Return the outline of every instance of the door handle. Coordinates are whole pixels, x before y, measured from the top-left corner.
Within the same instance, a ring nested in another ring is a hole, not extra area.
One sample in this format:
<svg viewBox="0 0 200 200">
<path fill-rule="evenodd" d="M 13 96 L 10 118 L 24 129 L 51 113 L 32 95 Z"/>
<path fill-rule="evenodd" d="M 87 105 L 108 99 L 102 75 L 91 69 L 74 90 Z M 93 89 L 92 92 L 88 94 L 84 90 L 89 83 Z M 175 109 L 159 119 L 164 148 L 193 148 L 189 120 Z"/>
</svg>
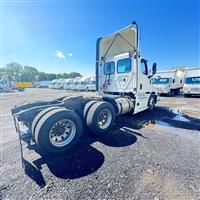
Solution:
<svg viewBox="0 0 200 200">
<path fill-rule="evenodd" d="M 142 88 L 142 84 L 140 84 L 140 91 Z"/>
</svg>

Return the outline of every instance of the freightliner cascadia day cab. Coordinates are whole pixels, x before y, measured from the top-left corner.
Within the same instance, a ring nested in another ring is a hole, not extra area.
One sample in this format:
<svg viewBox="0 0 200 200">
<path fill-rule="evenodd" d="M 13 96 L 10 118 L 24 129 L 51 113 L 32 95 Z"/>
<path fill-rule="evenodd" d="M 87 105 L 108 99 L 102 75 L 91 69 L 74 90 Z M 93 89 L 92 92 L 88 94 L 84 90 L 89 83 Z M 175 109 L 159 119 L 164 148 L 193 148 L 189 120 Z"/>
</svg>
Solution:
<svg viewBox="0 0 200 200">
<path fill-rule="evenodd" d="M 28 129 L 28 133 L 31 135 L 32 141 L 38 145 L 43 153 L 53 155 L 68 151 L 71 148 L 79 141 L 80 137 L 83 133 L 83 124 L 85 128 L 84 131 L 88 130 L 92 133 L 98 136 L 102 136 L 109 133 L 113 126 L 116 117 L 123 114 L 128 113 L 135 114 L 146 109 L 153 110 L 158 99 L 156 92 L 150 82 L 152 75 L 156 73 L 156 66 L 155 62 L 149 75 L 147 60 L 139 53 L 138 26 L 134 21 L 131 25 L 108 36 L 97 40 L 96 49 L 96 85 L 97 95 L 85 97 L 81 95 L 69 95 L 50 101 L 36 101 L 19 105 L 13 108 L 12 111 L 17 132 L 21 137 L 21 121 Z"/>
<path fill-rule="evenodd" d="M 200 67 L 193 67 L 189 68 L 186 68 L 185 73 L 184 83 L 183 92 L 185 96 L 200 95 Z"/>
<path fill-rule="evenodd" d="M 154 75 L 152 79 L 153 85 L 157 90 L 158 93 L 161 94 L 165 94 L 171 96 L 177 95 L 183 87 L 184 71 L 184 69 L 171 69 L 173 70 L 169 70 L 159 71 Z"/>
</svg>

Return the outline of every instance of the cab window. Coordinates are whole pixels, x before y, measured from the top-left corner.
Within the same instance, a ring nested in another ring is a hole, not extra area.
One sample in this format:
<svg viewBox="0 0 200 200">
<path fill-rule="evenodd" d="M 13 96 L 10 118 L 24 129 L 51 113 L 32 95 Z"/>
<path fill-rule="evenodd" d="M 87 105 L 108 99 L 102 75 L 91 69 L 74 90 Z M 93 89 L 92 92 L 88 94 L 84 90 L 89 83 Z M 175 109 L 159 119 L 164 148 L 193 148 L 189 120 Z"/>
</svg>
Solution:
<svg viewBox="0 0 200 200">
<path fill-rule="evenodd" d="M 104 75 L 111 75 L 115 73 L 115 62 L 111 61 L 113 62 L 108 62 L 104 64 Z"/>
<path fill-rule="evenodd" d="M 147 61 L 143 59 L 141 59 L 140 66 L 140 70 L 142 74 L 148 75 Z"/>
<path fill-rule="evenodd" d="M 118 60 L 117 65 L 117 72 L 120 73 L 127 73 L 131 71 L 131 58 L 125 58 L 127 59 Z"/>
</svg>

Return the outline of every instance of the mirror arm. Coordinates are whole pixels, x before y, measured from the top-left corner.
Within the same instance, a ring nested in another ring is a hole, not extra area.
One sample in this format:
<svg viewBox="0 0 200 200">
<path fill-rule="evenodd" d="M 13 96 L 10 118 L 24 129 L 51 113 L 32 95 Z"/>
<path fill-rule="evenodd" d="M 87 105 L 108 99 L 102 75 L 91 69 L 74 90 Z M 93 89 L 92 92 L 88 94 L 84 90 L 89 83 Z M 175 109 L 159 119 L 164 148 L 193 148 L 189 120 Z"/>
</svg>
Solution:
<svg viewBox="0 0 200 200">
<path fill-rule="evenodd" d="M 152 74 L 147 77 L 150 78 L 155 74 Z"/>
</svg>

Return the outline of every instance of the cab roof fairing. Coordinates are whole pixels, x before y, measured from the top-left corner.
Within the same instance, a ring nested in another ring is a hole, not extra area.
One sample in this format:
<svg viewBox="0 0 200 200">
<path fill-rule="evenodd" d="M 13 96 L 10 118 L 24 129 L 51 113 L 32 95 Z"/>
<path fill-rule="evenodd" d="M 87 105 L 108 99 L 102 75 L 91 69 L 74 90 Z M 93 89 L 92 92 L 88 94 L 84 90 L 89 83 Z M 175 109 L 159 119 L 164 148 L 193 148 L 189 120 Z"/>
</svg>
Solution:
<svg viewBox="0 0 200 200">
<path fill-rule="evenodd" d="M 138 51 L 138 30 L 137 25 L 138 24 L 134 23 L 126 27 L 107 36 L 100 39 L 99 44 L 99 50 L 98 54 L 99 60 L 100 62 L 105 59 L 111 58 L 121 54 L 130 52 L 133 53 Z"/>
</svg>

